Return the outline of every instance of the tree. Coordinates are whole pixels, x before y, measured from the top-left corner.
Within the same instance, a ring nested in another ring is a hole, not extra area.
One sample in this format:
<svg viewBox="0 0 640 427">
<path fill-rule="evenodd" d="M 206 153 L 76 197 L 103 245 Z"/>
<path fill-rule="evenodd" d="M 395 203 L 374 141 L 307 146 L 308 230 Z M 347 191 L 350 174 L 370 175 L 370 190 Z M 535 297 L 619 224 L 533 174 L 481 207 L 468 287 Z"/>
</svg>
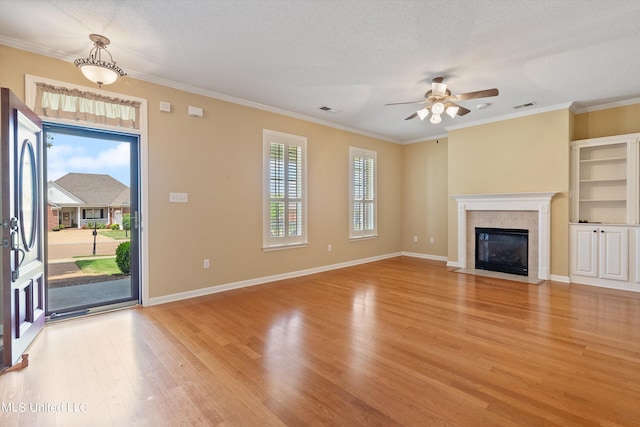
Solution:
<svg viewBox="0 0 640 427">
<path fill-rule="evenodd" d="M 124 214 L 122 220 L 122 226 L 125 231 L 126 231 L 125 236 L 128 237 L 128 232 L 131 228 L 131 223 L 130 214 Z"/>
</svg>

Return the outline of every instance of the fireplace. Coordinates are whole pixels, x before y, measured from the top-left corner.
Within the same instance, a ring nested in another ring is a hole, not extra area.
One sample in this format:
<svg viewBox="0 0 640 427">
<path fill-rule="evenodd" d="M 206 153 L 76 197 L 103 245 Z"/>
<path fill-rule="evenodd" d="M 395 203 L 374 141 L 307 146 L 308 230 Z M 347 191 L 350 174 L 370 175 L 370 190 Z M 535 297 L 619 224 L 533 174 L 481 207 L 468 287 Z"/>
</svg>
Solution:
<svg viewBox="0 0 640 427">
<path fill-rule="evenodd" d="M 479 194 L 460 194 L 451 196 L 457 201 L 458 222 L 457 233 L 457 261 L 448 261 L 447 266 L 458 267 L 460 271 L 467 272 L 482 271 L 474 268 L 475 241 L 474 227 L 486 227 L 524 229 L 529 229 L 529 253 L 527 282 L 536 283 L 550 279 L 551 219 L 551 200 L 557 192 L 531 192 L 527 193 Z M 528 217 L 532 219 L 532 224 Z"/>
<path fill-rule="evenodd" d="M 475 227 L 475 268 L 481 270 L 489 270 L 519 275 L 528 276 L 528 230 L 524 229 L 515 229 L 495 228 Z"/>
</svg>

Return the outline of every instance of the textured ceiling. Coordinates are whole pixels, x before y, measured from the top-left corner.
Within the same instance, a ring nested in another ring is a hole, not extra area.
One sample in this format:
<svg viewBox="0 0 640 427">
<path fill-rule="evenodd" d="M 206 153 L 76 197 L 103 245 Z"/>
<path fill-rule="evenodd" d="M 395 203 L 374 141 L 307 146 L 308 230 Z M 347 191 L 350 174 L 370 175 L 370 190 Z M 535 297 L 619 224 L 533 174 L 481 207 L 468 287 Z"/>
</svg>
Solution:
<svg viewBox="0 0 640 427">
<path fill-rule="evenodd" d="M 615 103 L 640 102 L 640 0 L 484 0 L 438 1 L 416 0 L 153 0 L 124 1 L 113 0 L 0 0 L 0 43 L 68 60 L 86 56 L 91 46 L 89 33 L 103 34 L 112 40 L 109 50 L 117 62 L 131 76 L 229 100 L 292 113 L 397 142 L 417 141 L 445 135 L 448 128 L 522 114 L 526 109 L 515 110 L 513 106 L 535 102 L 527 111 L 565 107 L 574 102 L 580 108 Z M 496 87 L 501 91 L 499 97 L 459 102 L 472 111 L 467 116 L 450 119 L 446 115 L 440 125 L 403 119 L 417 110 L 415 105 L 385 106 L 385 103 L 420 100 L 436 76 L 442 76 L 454 94 Z M 475 107 L 479 102 L 491 102 L 490 108 L 480 110 Z M 319 109 L 325 105 L 338 111 L 329 113 Z"/>
</svg>

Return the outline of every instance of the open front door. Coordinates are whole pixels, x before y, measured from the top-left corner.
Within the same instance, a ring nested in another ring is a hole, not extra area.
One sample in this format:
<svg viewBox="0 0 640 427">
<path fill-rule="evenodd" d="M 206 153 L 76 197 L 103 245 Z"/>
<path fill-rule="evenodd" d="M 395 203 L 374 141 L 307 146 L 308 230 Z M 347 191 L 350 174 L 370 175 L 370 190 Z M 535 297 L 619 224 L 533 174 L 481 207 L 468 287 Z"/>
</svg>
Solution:
<svg viewBox="0 0 640 427">
<path fill-rule="evenodd" d="M 44 325 L 45 317 L 45 287 L 44 220 L 45 214 L 44 195 L 42 123 L 39 118 L 31 111 L 8 89 L 2 87 L 0 112 L 1 120 L 0 131 L 1 153 L 0 172 L 2 176 L 1 199 L 2 231 L 2 293 L 3 369 L 17 362 L 27 347 Z"/>
</svg>

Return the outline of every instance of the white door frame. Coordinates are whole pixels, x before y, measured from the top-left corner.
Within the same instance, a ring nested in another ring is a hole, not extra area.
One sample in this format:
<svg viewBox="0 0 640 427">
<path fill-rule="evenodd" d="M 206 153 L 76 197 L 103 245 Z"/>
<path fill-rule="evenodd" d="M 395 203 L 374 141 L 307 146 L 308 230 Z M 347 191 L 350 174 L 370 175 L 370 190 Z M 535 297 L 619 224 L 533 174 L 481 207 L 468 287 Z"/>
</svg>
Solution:
<svg viewBox="0 0 640 427">
<path fill-rule="evenodd" d="M 143 306 L 149 305 L 149 262 L 148 258 L 149 248 L 149 235 L 146 220 L 149 206 L 148 195 L 148 169 L 148 108 L 146 99 L 129 96 L 119 93 L 106 91 L 98 88 L 77 85 L 66 82 L 49 79 L 26 74 L 25 79 L 25 104 L 33 110 L 35 109 L 36 89 L 36 83 L 41 82 L 46 84 L 95 93 L 105 96 L 118 98 L 126 100 L 140 102 L 140 129 L 124 129 L 119 127 L 93 123 L 82 124 L 74 120 L 49 117 L 42 118 L 47 122 L 74 125 L 84 125 L 92 128 L 123 132 L 139 135 L 140 145 L 139 187 L 140 193 L 139 219 L 140 239 L 140 297 Z"/>
</svg>

